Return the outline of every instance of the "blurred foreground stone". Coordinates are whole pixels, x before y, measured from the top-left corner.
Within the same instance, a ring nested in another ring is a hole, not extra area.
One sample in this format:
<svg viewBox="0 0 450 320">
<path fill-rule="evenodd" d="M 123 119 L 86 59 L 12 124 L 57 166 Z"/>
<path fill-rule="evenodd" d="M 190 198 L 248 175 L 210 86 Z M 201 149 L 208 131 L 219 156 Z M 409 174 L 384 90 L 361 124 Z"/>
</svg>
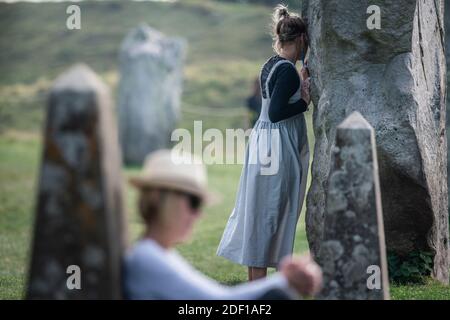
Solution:
<svg viewBox="0 0 450 320">
<path fill-rule="evenodd" d="M 324 228 L 324 240 L 322 244 L 320 254 L 324 276 L 324 287 L 319 298 L 328 299 L 360 299 L 364 300 L 381 299 L 389 299 L 389 287 L 384 234 L 382 208 L 379 181 L 375 138 L 373 129 L 359 112 L 353 112 L 337 128 L 335 145 L 332 149 L 331 169 L 329 179 Z"/>
<path fill-rule="evenodd" d="M 44 136 L 43 153 L 38 190 L 31 263 L 26 298 L 31 299 L 116 299 L 121 298 L 121 259 L 125 241 L 125 233 L 123 221 L 123 203 L 120 150 L 109 90 L 87 66 L 76 65 L 59 77 L 54 83 L 50 93 Z M 79 267 L 81 289 L 69 289 L 74 282 L 73 278 L 69 279 L 74 273 L 73 268 Z"/>
</svg>

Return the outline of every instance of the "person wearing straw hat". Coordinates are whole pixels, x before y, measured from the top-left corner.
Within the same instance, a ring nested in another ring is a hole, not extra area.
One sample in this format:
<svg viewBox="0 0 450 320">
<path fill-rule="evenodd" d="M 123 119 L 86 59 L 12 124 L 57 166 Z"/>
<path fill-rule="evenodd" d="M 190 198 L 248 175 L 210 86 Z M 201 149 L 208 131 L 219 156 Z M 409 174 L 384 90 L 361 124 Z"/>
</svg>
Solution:
<svg viewBox="0 0 450 320">
<path fill-rule="evenodd" d="M 319 290 L 321 283 L 321 270 L 309 257 L 291 258 L 284 260 L 279 272 L 265 279 L 232 287 L 222 285 L 197 271 L 173 249 L 176 244 L 186 241 L 190 236 L 193 226 L 202 213 L 202 205 L 211 201 L 211 196 L 208 192 L 206 168 L 199 159 L 188 153 L 179 153 L 169 150 L 160 150 L 150 154 L 146 160 L 141 174 L 130 179 L 130 183 L 137 188 L 139 195 L 138 205 L 140 214 L 145 224 L 144 234 L 127 253 L 124 260 L 124 294 L 127 299 L 229 299 L 295 298 L 299 295 L 312 295 Z"/>
</svg>

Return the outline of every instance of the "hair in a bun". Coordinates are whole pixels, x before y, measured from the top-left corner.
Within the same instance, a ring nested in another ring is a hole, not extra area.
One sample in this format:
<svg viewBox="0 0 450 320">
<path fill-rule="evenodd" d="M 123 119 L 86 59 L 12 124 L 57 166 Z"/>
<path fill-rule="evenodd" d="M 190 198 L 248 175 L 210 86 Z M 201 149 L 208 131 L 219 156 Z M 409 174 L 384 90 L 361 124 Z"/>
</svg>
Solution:
<svg viewBox="0 0 450 320">
<path fill-rule="evenodd" d="M 280 4 L 276 6 L 274 10 L 273 19 L 274 22 L 277 22 L 283 18 L 288 17 L 289 17 L 289 13 L 287 7 L 281 4 Z"/>
<path fill-rule="evenodd" d="M 272 17 L 272 34 L 274 42 L 273 47 L 277 54 L 281 46 L 285 43 L 293 41 L 303 33 L 306 33 L 306 25 L 302 18 L 298 14 L 289 12 L 287 6 L 280 4 L 274 8 L 274 11 Z"/>
</svg>

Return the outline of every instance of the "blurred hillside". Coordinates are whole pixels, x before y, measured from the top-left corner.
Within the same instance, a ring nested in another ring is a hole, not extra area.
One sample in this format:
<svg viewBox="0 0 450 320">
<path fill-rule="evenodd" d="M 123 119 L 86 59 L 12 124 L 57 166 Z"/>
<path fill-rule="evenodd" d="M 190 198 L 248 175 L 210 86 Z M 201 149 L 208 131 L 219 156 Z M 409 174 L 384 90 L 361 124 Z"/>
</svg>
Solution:
<svg viewBox="0 0 450 320">
<path fill-rule="evenodd" d="M 189 46 L 185 70 L 185 86 L 183 96 L 183 109 L 192 113 L 186 115 L 186 127 L 199 115 L 205 115 L 204 107 L 240 110 L 235 116 L 210 119 L 220 128 L 241 126 L 244 100 L 252 88 L 252 82 L 259 72 L 261 65 L 272 53 L 269 23 L 272 7 L 267 5 L 233 2 L 201 0 L 183 0 L 175 3 L 115 1 L 77 3 L 81 9 L 81 30 L 67 30 L 66 25 L 68 3 L 30 3 L 0 4 L 0 132 L 12 128 L 20 130 L 35 130 L 41 127 L 45 97 L 48 87 L 55 76 L 75 62 L 84 62 L 91 66 L 114 90 L 118 80 L 118 52 L 121 42 L 129 30 L 144 22 L 170 36 L 178 36 L 186 38 Z M 190 106 L 202 107 L 194 110 Z M 208 128 L 208 119 L 204 119 Z"/>
<path fill-rule="evenodd" d="M 289 6 L 291 8 L 300 6 L 302 2 L 302 0 L 286 0 L 282 1 L 278 0 L 216 0 L 218 1 L 227 2 L 242 3 L 261 4 L 269 5 L 273 6 L 279 3 L 282 3 Z"/>
<path fill-rule="evenodd" d="M 82 2 L 78 4 L 81 9 L 81 30 L 68 30 L 65 25 L 67 16 L 66 11 L 68 3 L 50 3 L 36 4 L 30 3 L 0 4 L 0 67 L 1 71 L 0 84 L 8 84 L 20 82 L 30 83 L 43 76 L 53 77 L 68 65 L 78 61 L 83 61 L 94 67 L 98 73 L 116 69 L 117 52 L 122 40 L 129 30 L 143 21 L 169 35 L 185 37 L 189 42 L 188 64 L 217 62 L 226 63 L 230 61 L 260 59 L 270 53 L 270 37 L 267 33 L 269 20 L 270 8 L 256 5 L 237 4 L 207 1 L 186 1 L 171 3 L 115 1 L 105 2 Z"/>
</svg>

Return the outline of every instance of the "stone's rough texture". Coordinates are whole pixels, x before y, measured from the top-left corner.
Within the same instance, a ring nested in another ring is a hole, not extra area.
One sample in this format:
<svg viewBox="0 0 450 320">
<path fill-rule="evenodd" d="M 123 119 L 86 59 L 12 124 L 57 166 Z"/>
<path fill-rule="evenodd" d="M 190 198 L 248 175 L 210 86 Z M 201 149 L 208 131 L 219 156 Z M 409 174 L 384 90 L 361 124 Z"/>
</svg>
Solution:
<svg viewBox="0 0 450 320">
<path fill-rule="evenodd" d="M 121 76 L 119 87 L 119 120 L 120 138 L 125 162 L 129 164 L 141 164 L 149 152 L 170 146 L 170 138 L 179 117 L 179 107 L 182 88 L 182 70 L 186 46 L 184 40 L 167 38 L 159 32 L 145 25 L 143 25 L 132 31 L 125 39 L 120 50 Z"/>
<path fill-rule="evenodd" d="M 320 297 L 326 299 L 389 299 L 389 291 L 382 210 L 374 132 L 369 123 L 363 118 L 359 112 L 354 112 L 337 127 L 335 146 L 332 149 L 331 169 L 328 184 L 324 228 L 324 238 L 319 254 L 323 266 L 324 284 Z M 377 266 L 381 272 L 378 282 L 381 287 L 368 289 L 367 282 L 373 271 L 368 272 L 369 266 Z"/>
<path fill-rule="evenodd" d="M 446 54 L 447 70 L 450 70 L 450 3 L 445 5 L 445 32 Z M 446 119 L 447 141 L 447 149 L 450 145 L 450 96 L 449 98 L 450 90 L 447 89 L 447 115 Z M 450 172 L 450 153 L 447 151 L 447 172 Z M 447 88 L 449 88 L 450 84 L 450 72 L 447 71 Z M 447 185 L 450 193 L 450 179 L 447 179 Z M 450 213 L 450 206 L 449 211 Z"/>
<path fill-rule="evenodd" d="M 307 199 L 306 228 L 311 250 L 315 255 L 319 251 L 323 230 L 325 202 L 328 186 L 327 178 L 330 170 L 331 147 L 335 137 L 336 127 L 351 111 L 358 110 L 375 129 L 377 144 L 387 249 L 403 254 L 416 250 L 435 251 L 433 276 L 444 282 L 448 282 L 448 231 L 445 114 L 445 97 L 446 91 L 442 1 L 381 0 L 376 3 L 381 8 L 381 30 L 368 30 L 366 9 L 374 2 L 367 0 L 304 0 L 303 14 L 308 19 L 311 44 L 309 63 L 312 79 L 312 97 L 315 107 L 313 118 L 316 142 L 312 169 L 312 182 Z"/>
<path fill-rule="evenodd" d="M 32 299 L 112 299 L 121 297 L 120 272 L 121 259 L 126 239 L 123 218 L 121 163 L 118 136 L 108 89 L 89 68 L 83 65 L 77 65 L 59 77 L 51 89 L 47 114 L 41 170 L 39 182 L 31 264 L 28 281 L 27 298 Z M 78 265 L 81 270 L 81 290 L 69 290 L 66 285 L 69 276 L 66 272 L 69 265 Z"/>
</svg>

